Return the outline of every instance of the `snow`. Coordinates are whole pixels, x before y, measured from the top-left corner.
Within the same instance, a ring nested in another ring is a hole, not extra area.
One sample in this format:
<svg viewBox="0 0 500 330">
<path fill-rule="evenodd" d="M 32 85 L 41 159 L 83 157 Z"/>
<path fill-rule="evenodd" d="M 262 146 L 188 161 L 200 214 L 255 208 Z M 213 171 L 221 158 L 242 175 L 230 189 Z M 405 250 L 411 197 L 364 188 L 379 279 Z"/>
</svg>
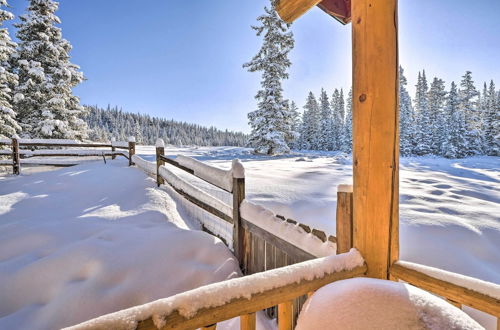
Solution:
<svg viewBox="0 0 500 330">
<path fill-rule="evenodd" d="M 0 328 L 33 329 L 52 329 L 70 326 L 101 315 L 173 295 L 204 285 L 240 276 L 238 262 L 224 244 L 217 238 L 198 230 L 198 223 L 186 216 L 182 208 L 165 192 L 156 188 L 155 181 L 145 176 L 143 172 L 128 166 L 128 162 L 121 158 L 106 163 L 96 162 L 48 172 L 17 176 L 0 176 L 0 298 Z"/>
<path fill-rule="evenodd" d="M 0 144 L 9 144 L 9 146 L 12 142 L 12 140 L 10 139 L 0 138 Z"/>
<path fill-rule="evenodd" d="M 158 148 L 163 148 L 165 147 L 165 143 L 164 143 L 163 139 L 159 138 L 156 141 L 155 146 Z"/>
<path fill-rule="evenodd" d="M 233 178 L 244 178 L 245 176 L 245 170 L 243 164 L 238 160 L 240 159 L 233 159 L 232 164 L 232 174 Z"/>
<path fill-rule="evenodd" d="M 136 140 L 134 136 L 130 136 L 128 139 L 128 142 L 136 142 Z"/>
<path fill-rule="evenodd" d="M 149 175 L 152 175 L 156 177 L 157 168 L 156 167 L 156 162 L 152 162 L 145 160 L 139 156 L 135 155 L 132 155 L 132 162 L 138 167 Z"/>
<path fill-rule="evenodd" d="M 211 183 L 228 191 L 232 191 L 232 179 L 233 179 L 231 170 L 225 170 L 212 166 L 206 164 L 190 157 L 188 157 L 181 155 L 177 155 L 176 161 L 181 165 L 190 169 L 194 171 L 194 175 L 195 175 Z"/>
<path fill-rule="evenodd" d="M 128 142 L 118 141 L 112 141 L 111 144 L 113 147 L 117 147 L 128 148 Z"/>
<path fill-rule="evenodd" d="M 403 261 L 398 261 L 397 263 L 402 266 L 415 270 L 437 279 L 446 281 L 456 285 L 461 286 L 466 288 L 500 300 L 500 284 L 497 284 L 485 281 L 480 280 L 475 278 L 469 277 L 435 268 L 409 262 Z"/>
<path fill-rule="evenodd" d="M 317 257 L 322 257 L 335 254 L 336 252 L 336 244 L 329 241 L 323 242 L 317 237 L 310 233 L 305 232 L 302 228 L 295 224 L 292 224 L 277 218 L 273 212 L 259 205 L 244 200 L 241 206 L 241 214 L 242 218 L 252 223 L 286 241 Z"/>
<path fill-rule="evenodd" d="M 76 140 L 66 139 L 19 139 L 19 143 L 23 143 L 28 144 L 26 143 L 41 144 L 56 144 L 54 145 L 61 144 L 79 144 L 83 142 L 81 142 Z"/>
<path fill-rule="evenodd" d="M 163 316 L 175 311 L 187 318 L 193 317 L 200 309 L 220 306 L 234 299 L 243 298 L 249 299 L 254 295 L 264 291 L 294 283 L 298 283 L 302 280 L 312 280 L 336 272 L 351 270 L 364 264 L 364 260 L 356 249 L 351 249 L 349 253 L 320 258 L 289 266 L 247 276 L 243 278 L 236 278 L 202 287 L 167 298 L 158 300 L 142 306 L 135 307 L 89 321 L 71 328 L 75 330 L 96 329 L 134 329 L 138 321 L 146 319 L 152 315 L 156 326 L 160 328 L 164 323 Z"/>
<path fill-rule="evenodd" d="M 479 324 L 459 309 L 439 298 L 425 291 L 407 284 L 384 280 L 365 278 L 354 278 L 331 283 L 319 289 L 306 302 L 298 319 L 297 330 L 307 330 L 328 329 L 333 325 L 339 329 L 400 329 L 423 330 L 458 329 L 466 330 L 483 329 Z"/>
</svg>

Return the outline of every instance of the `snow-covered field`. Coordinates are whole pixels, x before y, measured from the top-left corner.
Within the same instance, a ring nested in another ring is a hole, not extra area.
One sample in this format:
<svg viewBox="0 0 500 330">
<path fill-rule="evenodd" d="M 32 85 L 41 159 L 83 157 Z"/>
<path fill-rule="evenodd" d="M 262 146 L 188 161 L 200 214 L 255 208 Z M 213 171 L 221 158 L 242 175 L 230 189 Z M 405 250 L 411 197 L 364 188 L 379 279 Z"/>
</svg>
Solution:
<svg viewBox="0 0 500 330">
<path fill-rule="evenodd" d="M 104 165 L 101 161 L 56 171 L 38 173 L 17 178 L 9 176 L 0 177 L 0 316 L 0 328 L 12 326 L 28 328 L 45 323 L 48 328 L 74 323 L 114 310 L 174 294 L 200 285 L 238 276 L 237 266 L 229 251 L 221 242 L 202 232 L 190 230 L 198 228 L 198 224 L 165 192 L 154 188 L 154 182 L 139 171 L 129 169 L 122 159 Z M 476 157 L 459 160 L 453 160 L 431 157 L 401 159 L 401 258 L 500 284 L 500 159 L 496 157 Z M 232 158 L 240 158 L 246 168 L 247 198 L 285 216 L 335 235 L 336 186 L 351 181 L 351 158 L 341 153 L 304 152 L 282 157 L 255 157 L 248 149 L 228 147 L 166 148 L 167 155 L 185 154 L 227 169 Z M 138 147 L 138 154 L 153 160 L 154 147 Z M 196 182 L 201 188 L 208 188 L 203 182 Z M 95 298 L 89 305 L 89 297 Z"/>
<path fill-rule="evenodd" d="M 188 218 L 166 192 L 156 189 L 155 182 L 139 170 L 129 168 L 123 158 L 105 164 L 100 161 L 54 171 L 23 175 L 19 177 L 5 176 L 0 179 L 0 329 L 54 329 L 75 324 L 100 315 L 165 297 L 211 283 L 239 276 L 238 263 L 224 244 L 219 240 L 197 229 L 199 225 Z"/>
</svg>

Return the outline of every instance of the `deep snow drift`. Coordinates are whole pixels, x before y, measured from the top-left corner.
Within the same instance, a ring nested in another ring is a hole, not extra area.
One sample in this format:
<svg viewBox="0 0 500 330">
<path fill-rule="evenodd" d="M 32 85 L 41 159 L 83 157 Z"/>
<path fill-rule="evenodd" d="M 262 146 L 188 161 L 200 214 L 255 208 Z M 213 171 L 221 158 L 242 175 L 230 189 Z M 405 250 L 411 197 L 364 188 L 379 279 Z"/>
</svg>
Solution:
<svg viewBox="0 0 500 330">
<path fill-rule="evenodd" d="M 239 276 L 238 262 L 221 241 L 206 233 L 188 228 L 198 228 L 198 224 L 186 217 L 167 193 L 155 188 L 155 182 L 138 169 L 129 168 L 122 158 L 107 163 L 97 162 L 59 170 L 16 177 L 0 177 L 0 328 L 33 329 L 53 329 L 75 324 L 101 315 L 169 296 L 207 284 Z"/>
</svg>

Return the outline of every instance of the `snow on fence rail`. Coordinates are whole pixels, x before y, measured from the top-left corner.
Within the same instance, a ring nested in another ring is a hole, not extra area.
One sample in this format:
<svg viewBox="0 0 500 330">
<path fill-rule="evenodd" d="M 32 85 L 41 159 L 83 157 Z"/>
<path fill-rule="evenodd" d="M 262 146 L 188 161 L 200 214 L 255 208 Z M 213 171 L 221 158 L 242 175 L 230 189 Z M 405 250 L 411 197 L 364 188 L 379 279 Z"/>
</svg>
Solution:
<svg viewBox="0 0 500 330">
<path fill-rule="evenodd" d="M 353 249 L 348 253 L 312 260 L 265 272 L 212 284 L 143 305 L 99 317 L 69 328 L 73 330 L 112 329 L 170 329 L 174 328 L 191 329 L 201 328 L 210 326 L 215 329 L 215 323 L 240 316 L 241 329 L 255 329 L 256 312 L 274 305 L 279 305 L 280 315 L 278 322 L 279 329 L 290 329 L 292 316 L 291 301 L 295 298 L 316 290 L 327 284 L 340 280 L 361 276 L 365 273 L 367 268 L 361 255 L 357 250 Z"/>
<path fill-rule="evenodd" d="M 23 139 L 13 138 L 11 139 L 0 139 L 0 145 L 10 146 L 10 149 L 6 149 L 0 150 L 0 156 L 11 156 L 11 160 L 0 160 L 0 166 L 13 166 L 13 174 L 19 174 L 20 170 L 21 164 L 46 165 L 55 166 L 71 166 L 76 165 L 80 162 L 73 160 L 44 160 L 39 157 L 100 157 L 111 156 L 113 160 L 117 156 L 122 156 L 129 159 L 130 164 L 129 155 L 135 154 L 135 142 L 128 142 L 127 146 L 122 142 L 101 143 L 89 142 L 82 142 L 74 140 L 62 139 Z M 112 150 L 104 150 L 98 148 L 109 148 Z M 71 147 L 71 149 L 60 149 L 64 147 Z M 25 158 L 37 157 L 37 159 L 27 159 Z M 116 149 L 128 149 L 126 150 L 116 151 Z M 34 150 L 26 149 L 21 148 L 31 148 Z M 52 150 L 47 148 L 58 148 Z M 84 148 L 94 148 L 92 149 L 82 149 Z"/>
</svg>

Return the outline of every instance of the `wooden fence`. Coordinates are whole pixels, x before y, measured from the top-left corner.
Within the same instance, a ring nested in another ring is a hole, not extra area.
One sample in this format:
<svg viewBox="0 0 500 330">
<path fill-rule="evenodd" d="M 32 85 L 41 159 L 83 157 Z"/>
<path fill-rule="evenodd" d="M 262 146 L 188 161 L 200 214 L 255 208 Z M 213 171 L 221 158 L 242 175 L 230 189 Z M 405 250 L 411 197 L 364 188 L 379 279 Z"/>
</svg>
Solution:
<svg viewBox="0 0 500 330">
<path fill-rule="evenodd" d="M 4 160 L 0 160 L 0 166 L 12 166 L 13 174 L 20 174 L 22 164 L 26 164 L 54 166 L 70 166 L 77 165 L 78 161 L 56 161 L 49 158 L 56 157 L 103 157 L 104 161 L 106 156 L 110 156 L 113 160 L 117 156 L 122 156 L 128 159 L 135 153 L 135 141 L 131 139 L 129 142 L 117 142 L 113 141 L 108 143 L 82 142 L 71 140 L 31 139 L 23 139 L 14 138 L 10 139 L 0 139 L 0 146 L 5 146 L 11 149 L 0 149 L 0 155 L 11 159 Z M 129 160 L 129 165 L 133 164 Z M 117 151 L 118 148 L 123 151 Z"/>
</svg>

